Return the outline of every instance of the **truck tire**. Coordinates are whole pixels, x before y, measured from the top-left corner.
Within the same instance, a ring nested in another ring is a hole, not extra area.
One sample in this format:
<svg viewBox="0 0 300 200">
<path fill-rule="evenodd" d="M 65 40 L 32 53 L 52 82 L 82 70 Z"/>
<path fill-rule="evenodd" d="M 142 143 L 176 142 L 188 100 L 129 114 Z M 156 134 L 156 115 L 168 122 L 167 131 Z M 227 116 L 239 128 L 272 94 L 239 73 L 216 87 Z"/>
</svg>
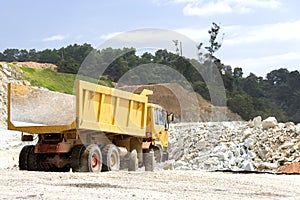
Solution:
<svg viewBox="0 0 300 200">
<path fill-rule="evenodd" d="M 144 158 L 145 171 L 154 171 L 154 163 L 155 161 L 154 154 L 153 150 L 149 150 L 151 151 L 144 153 L 144 155 L 143 160 Z"/>
<path fill-rule="evenodd" d="M 28 146 L 24 146 L 21 151 L 19 155 L 19 170 L 28 170 L 28 156 L 30 149 L 31 145 L 26 145 Z"/>
<path fill-rule="evenodd" d="M 134 148 L 133 152 L 132 150 L 129 156 L 128 171 L 136 171 L 138 168 L 138 163 L 137 152 Z"/>
<path fill-rule="evenodd" d="M 96 172 L 101 172 L 102 166 L 102 155 L 99 146 L 95 144 L 91 144 L 82 152 L 80 161 L 81 165 L 81 171 L 84 172 L 93 172 L 98 173 Z"/>
<path fill-rule="evenodd" d="M 118 149 L 115 145 L 111 144 L 107 144 L 102 150 L 102 162 L 103 160 L 102 167 L 102 171 L 118 171 L 120 168 L 120 157 Z"/>
<path fill-rule="evenodd" d="M 150 151 L 153 150 L 154 154 L 154 156 L 156 163 L 160 163 L 164 161 L 162 161 L 163 157 L 163 153 L 161 149 L 161 148 L 154 146 L 156 147 L 152 147 L 150 150 Z"/>
<path fill-rule="evenodd" d="M 34 145 L 30 145 L 29 147 L 28 158 L 28 165 L 27 167 L 29 171 L 37 171 L 39 169 L 38 164 L 38 154 L 34 153 L 34 149 L 35 149 Z"/>
<path fill-rule="evenodd" d="M 71 155 L 71 164 L 72 172 L 80 172 L 81 164 L 81 155 L 82 153 L 85 149 L 86 148 L 82 145 L 78 145 L 74 147 L 73 147 Z"/>
<path fill-rule="evenodd" d="M 168 160 L 169 158 L 169 153 L 167 152 L 163 152 L 163 157 L 162 162 L 164 162 Z"/>
</svg>

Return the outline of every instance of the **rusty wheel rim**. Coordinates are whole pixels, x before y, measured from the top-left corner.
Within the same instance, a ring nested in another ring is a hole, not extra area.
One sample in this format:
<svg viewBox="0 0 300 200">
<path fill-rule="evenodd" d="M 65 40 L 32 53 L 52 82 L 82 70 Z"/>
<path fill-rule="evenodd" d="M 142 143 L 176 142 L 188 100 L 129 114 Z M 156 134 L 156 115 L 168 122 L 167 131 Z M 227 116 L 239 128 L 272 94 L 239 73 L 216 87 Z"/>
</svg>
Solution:
<svg viewBox="0 0 300 200">
<path fill-rule="evenodd" d="M 91 162 L 91 166 L 94 171 L 97 171 L 98 170 L 100 166 L 99 155 L 97 153 L 93 153 L 92 156 Z"/>
</svg>

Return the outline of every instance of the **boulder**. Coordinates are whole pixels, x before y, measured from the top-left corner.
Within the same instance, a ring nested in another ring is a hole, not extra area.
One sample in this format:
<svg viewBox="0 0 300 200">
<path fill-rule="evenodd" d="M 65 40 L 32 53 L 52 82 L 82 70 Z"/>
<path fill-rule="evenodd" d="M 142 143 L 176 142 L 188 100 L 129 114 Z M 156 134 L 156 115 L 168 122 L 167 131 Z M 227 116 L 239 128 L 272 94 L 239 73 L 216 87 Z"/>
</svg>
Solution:
<svg viewBox="0 0 300 200">
<path fill-rule="evenodd" d="M 256 128 L 260 128 L 262 125 L 262 117 L 260 116 L 258 116 L 254 118 L 253 121 L 253 126 Z"/>
<path fill-rule="evenodd" d="M 300 133 L 300 124 L 297 124 L 295 127 L 295 133 L 299 135 Z"/>
<path fill-rule="evenodd" d="M 242 137 L 243 140 L 247 138 L 252 135 L 252 129 L 248 128 L 247 129 L 243 131 L 243 139 Z"/>
<path fill-rule="evenodd" d="M 181 167 L 186 166 L 189 164 L 184 161 L 180 160 L 178 162 L 177 160 L 174 164 L 174 168 L 176 169 Z"/>
<path fill-rule="evenodd" d="M 243 166 L 243 170 L 246 171 L 254 171 L 254 167 L 252 162 L 248 160 L 245 160 L 242 165 Z"/>
<path fill-rule="evenodd" d="M 255 140 L 251 138 L 247 138 L 244 143 L 244 146 L 249 149 L 253 149 L 255 141 L 253 141 Z"/>
<path fill-rule="evenodd" d="M 279 147 L 282 149 L 285 149 L 293 147 L 295 144 L 292 142 L 286 142 L 288 143 L 285 143 Z"/>
<path fill-rule="evenodd" d="M 262 121 L 262 125 L 263 129 L 265 129 L 274 128 L 278 123 L 276 118 L 274 117 L 268 117 L 268 118 Z"/>
<path fill-rule="evenodd" d="M 174 170 L 174 168 L 173 163 L 166 163 L 163 168 L 165 170 Z"/>
</svg>

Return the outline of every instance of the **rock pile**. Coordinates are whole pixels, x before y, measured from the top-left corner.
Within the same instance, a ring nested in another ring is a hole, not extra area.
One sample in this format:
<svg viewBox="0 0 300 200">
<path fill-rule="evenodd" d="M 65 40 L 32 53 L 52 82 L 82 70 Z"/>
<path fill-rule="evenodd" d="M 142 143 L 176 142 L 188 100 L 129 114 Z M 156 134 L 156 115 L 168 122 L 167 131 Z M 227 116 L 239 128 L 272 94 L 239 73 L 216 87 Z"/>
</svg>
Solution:
<svg viewBox="0 0 300 200">
<path fill-rule="evenodd" d="M 19 84 L 30 85 L 30 84 L 28 81 L 22 80 L 22 72 L 21 72 L 17 69 L 13 68 L 10 64 L 0 62 L 0 81 L 1 79 L 0 88 L 0 128 L 4 128 L 6 127 L 7 113 L 7 87 L 10 82 Z"/>
<path fill-rule="evenodd" d="M 172 126 L 170 131 L 169 148 L 170 159 L 174 160 L 173 164 L 175 169 L 228 170 L 241 171 L 239 170 L 254 171 L 274 171 L 289 164 L 300 161 L 300 124 L 295 125 L 293 122 L 285 123 L 277 123 L 276 118 L 269 118 L 263 121 L 259 117 L 250 122 L 220 122 L 185 124 L 176 124 Z"/>
</svg>

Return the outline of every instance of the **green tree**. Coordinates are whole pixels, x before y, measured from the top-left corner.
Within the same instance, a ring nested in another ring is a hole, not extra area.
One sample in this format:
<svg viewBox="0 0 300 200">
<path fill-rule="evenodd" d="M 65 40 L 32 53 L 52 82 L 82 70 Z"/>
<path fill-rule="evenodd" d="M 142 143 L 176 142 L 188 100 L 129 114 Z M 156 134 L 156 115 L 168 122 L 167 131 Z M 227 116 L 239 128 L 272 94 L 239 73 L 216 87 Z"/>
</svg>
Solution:
<svg viewBox="0 0 300 200">
<path fill-rule="evenodd" d="M 142 64 L 151 63 L 153 62 L 155 57 L 150 53 L 146 52 L 144 53 L 143 54 L 140 59 L 140 63 Z"/>
<path fill-rule="evenodd" d="M 220 26 L 214 22 L 213 21 L 211 28 L 208 32 L 210 36 L 209 43 L 209 45 L 203 48 L 205 49 L 209 52 L 203 54 L 201 47 L 202 48 L 203 43 L 201 43 L 197 46 L 198 50 L 198 54 L 200 62 L 202 60 L 208 60 L 212 62 L 213 62 L 217 59 L 214 57 L 214 53 L 219 50 L 222 45 L 222 42 L 218 42 L 217 40 L 220 29 Z M 222 39 L 223 41 L 223 38 Z"/>
<path fill-rule="evenodd" d="M 243 78 L 243 73 L 242 68 L 238 67 L 236 67 L 235 69 L 234 67 L 233 76 L 233 85 L 235 90 L 242 90 L 241 86 L 241 82 Z"/>
<path fill-rule="evenodd" d="M 29 54 L 27 50 L 25 49 L 21 49 L 19 52 L 18 57 L 17 55 L 17 60 L 21 62 L 26 61 L 28 61 L 29 57 Z"/>
<path fill-rule="evenodd" d="M 245 92 L 252 97 L 257 98 L 265 96 L 262 90 L 259 85 L 261 78 L 256 76 L 255 74 L 251 73 L 250 74 L 250 75 L 244 79 L 243 79 L 242 83 L 242 87 Z"/>
<path fill-rule="evenodd" d="M 60 60 L 61 59 L 60 56 L 56 50 L 47 49 L 42 51 L 41 51 L 37 53 L 37 58 L 38 62 L 45 63 L 50 63 L 57 64 Z"/>
<path fill-rule="evenodd" d="M 37 61 L 37 53 L 35 49 L 30 49 L 28 53 L 28 57 L 27 61 Z"/>
<path fill-rule="evenodd" d="M 19 50 L 17 49 L 6 49 L 5 51 L 4 49 L 3 55 L 5 59 L 3 60 L 9 62 L 18 61 Z"/>
<path fill-rule="evenodd" d="M 255 117 L 254 111 L 253 100 L 250 96 L 241 94 L 242 93 L 234 93 L 228 100 L 228 105 L 232 111 L 238 113 L 243 119 L 248 120 L 254 117 Z"/>
</svg>

